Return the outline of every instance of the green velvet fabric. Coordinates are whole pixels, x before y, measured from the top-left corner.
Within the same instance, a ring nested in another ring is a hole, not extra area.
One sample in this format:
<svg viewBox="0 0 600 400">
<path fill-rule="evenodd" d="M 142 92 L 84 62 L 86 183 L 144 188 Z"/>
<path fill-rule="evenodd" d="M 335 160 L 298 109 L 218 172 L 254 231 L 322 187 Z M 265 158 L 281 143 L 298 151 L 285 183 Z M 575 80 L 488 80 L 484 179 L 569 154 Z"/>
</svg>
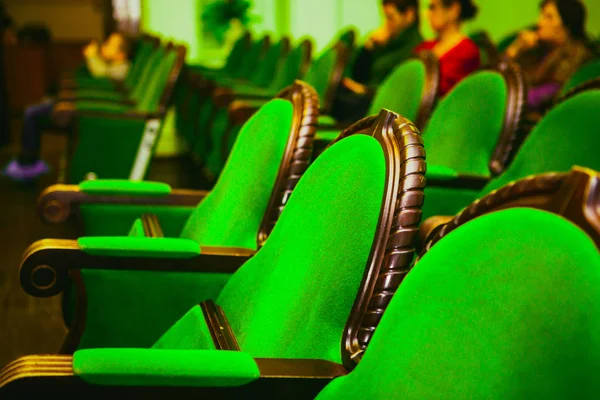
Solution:
<svg viewBox="0 0 600 400">
<path fill-rule="evenodd" d="M 433 165 L 427 167 L 427 179 L 446 180 L 451 180 L 456 179 L 459 175 L 455 170 L 449 167 L 440 165 Z"/>
<path fill-rule="evenodd" d="M 400 114 L 412 121 L 416 121 L 425 82 L 425 68 L 422 60 L 410 60 L 401 64 L 393 70 L 391 74 L 383 81 L 379 87 L 367 114 L 372 115 L 377 114 L 381 109 L 385 108 Z"/>
<path fill-rule="evenodd" d="M 218 176 L 221 172 L 225 164 L 223 149 L 223 141 L 228 133 L 228 131 L 231 127 L 228 110 L 225 108 L 217 109 L 213 107 L 216 111 L 210 124 L 210 147 L 205 152 L 205 157 L 204 168 L 215 176 Z"/>
<path fill-rule="evenodd" d="M 276 73 L 278 65 L 285 55 L 283 52 L 283 44 L 281 40 L 271 46 L 262 58 L 260 63 L 256 71 L 253 75 L 251 81 L 259 87 L 268 87 Z"/>
<path fill-rule="evenodd" d="M 84 223 L 84 231 L 86 236 L 125 236 L 135 220 L 145 213 L 151 213 L 156 215 L 161 223 L 161 227 L 166 237 L 179 237 L 184 226 L 195 207 L 187 207 L 134 205 L 112 204 L 91 203 L 80 205 L 79 209 Z"/>
<path fill-rule="evenodd" d="M 456 214 L 477 199 L 480 195 L 480 191 L 473 189 L 463 189 L 444 187 L 440 187 L 432 185 L 425 186 L 425 196 L 422 208 L 422 219 L 423 221 L 430 217 L 443 215 L 447 216 L 451 216 Z"/>
<path fill-rule="evenodd" d="M 168 184 L 160 182 L 144 181 L 117 180 L 111 179 L 105 179 L 103 180 L 90 180 L 84 181 L 79 184 L 79 188 L 81 192 L 89 194 L 115 195 L 134 196 L 136 195 L 157 197 L 166 196 L 171 193 L 171 188 Z"/>
<path fill-rule="evenodd" d="M 212 246 L 241 247 L 255 249 L 257 245 L 257 234 L 267 206 L 291 130 L 293 107 L 289 101 L 281 99 L 274 99 L 261 108 L 243 127 L 221 175 L 213 189 L 192 214 L 180 237 L 192 239 L 203 245 Z"/>
<path fill-rule="evenodd" d="M 598 250 L 590 238 L 576 226 L 558 216 L 534 209 L 510 209 L 480 217 L 455 230 L 433 247 L 410 272 L 391 301 L 361 362 L 348 376 L 336 379 L 319 394 L 317 400 L 340 399 L 593 399 L 600 397 L 598 370 L 600 366 L 600 259 Z"/>
<path fill-rule="evenodd" d="M 224 310 L 242 350 L 256 357 L 307 358 L 341 362 L 341 338 L 367 264 L 379 218 L 386 173 L 384 155 L 380 144 L 370 136 L 355 135 L 338 142 L 324 153 L 312 164 L 299 182 L 274 229 L 263 247 L 231 277 L 216 301 Z M 327 199 L 327 212 L 323 212 L 323 199 Z"/>
<path fill-rule="evenodd" d="M 304 50 L 302 46 L 299 45 L 292 48 L 286 57 L 281 63 L 276 73 L 272 79 L 268 90 L 272 93 L 277 92 L 290 85 L 297 79 L 301 78 L 300 74 L 304 56 Z"/>
<path fill-rule="evenodd" d="M 199 387 L 232 387 L 245 385 L 259 378 L 260 372 L 255 362 L 251 356 L 243 352 L 225 351 L 148 350 L 144 349 L 109 349 L 105 350 L 91 349 L 75 352 L 73 360 L 73 368 L 75 375 L 88 383 L 98 385 L 127 386 L 176 386 Z"/>
<path fill-rule="evenodd" d="M 152 347 L 156 349 L 197 349 L 202 350 L 215 349 L 215 345 L 200 305 L 196 305 L 190 310 L 163 335 L 158 340 Z"/>
<path fill-rule="evenodd" d="M 192 307 L 196 307 L 199 302 L 217 297 L 231 275 L 227 273 L 210 273 L 120 270 L 84 269 L 80 271 L 86 286 L 87 302 L 86 326 L 78 349 L 118 347 L 149 348 Z M 193 337 L 185 338 L 181 337 L 181 343 L 186 343 Z M 201 335 L 195 329 L 190 336 Z M 167 341 L 173 346 L 174 338 Z"/>
<path fill-rule="evenodd" d="M 135 110 L 142 112 L 153 112 L 157 111 L 163 94 L 168 83 L 169 77 L 177 59 L 177 53 L 174 51 L 170 51 L 162 60 L 159 67 L 152 76 L 145 88 L 144 94 L 135 105 Z"/>
<path fill-rule="evenodd" d="M 90 172 L 94 172 L 99 179 L 128 179 L 138 150 L 145 126 L 145 121 L 141 120 L 114 118 L 102 118 L 82 116 L 78 118 L 78 137 L 77 146 L 69 165 L 69 175 L 67 179 L 67 183 L 78 183 L 84 180 L 86 175 Z"/>
<path fill-rule="evenodd" d="M 129 232 L 127 236 L 130 237 L 144 237 L 146 236 L 144 231 L 143 224 L 141 220 L 142 219 L 136 219 L 134 223 L 133 223 Z"/>
<path fill-rule="evenodd" d="M 321 101 L 324 101 L 326 96 L 331 74 L 337 60 L 337 51 L 333 48 L 328 48 L 315 60 L 313 60 L 303 80 L 315 89 Z"/>
<path fill-rule="evenodd" d="M 460 173 L 476 175 L 489 176 L 489 162 L 503 128 L 507 98 L 507 88 L 503 77 L 500 73 L 491 71 L 483 71 L 474 74 L 464 79 L 439 103 L 423 133 L 423 138 L 427 152 L 428 165 L 439 165 L 449 167 Z"/>
<path fill-rule="evenodd" d="M 200 254 L 200 247 L 197 242 L 188 239 L 172 238 L 130 237 L 80 237 L 77 241 L 78 245 L 84 253 L 96 256 L 127 257 L 171 258 L 179 259 L 186 258 L 191 258 Z"/>
<path fill-rule="evenodd" d="M 600 148 L 600 136 L 597 132 L 597 128 L 600 124 L 600 114 L 597 109 L 600 102 L 600 90 L 592 90 L 580 94 L 553 108 L 536 126 L 529 135 L 511 164 L 504 173 L 485 187 L 481 196 L 510 182 L 530 175 L 548 172 L 567 172 L 575 165 L 586 167 L 596 170 L 600 170 L 600 157 L 598 157 L 598 148 Z"/>
<path fill-rule="evenodd" d="M 580 69 L 573 74 L 565 83 L 561 89 L 559 95 L 564 95 L 570 90 L 588 81 L 595 79 L 600 78 L 600 57 L 593 60 L 580 67 Z"/>
</svg>

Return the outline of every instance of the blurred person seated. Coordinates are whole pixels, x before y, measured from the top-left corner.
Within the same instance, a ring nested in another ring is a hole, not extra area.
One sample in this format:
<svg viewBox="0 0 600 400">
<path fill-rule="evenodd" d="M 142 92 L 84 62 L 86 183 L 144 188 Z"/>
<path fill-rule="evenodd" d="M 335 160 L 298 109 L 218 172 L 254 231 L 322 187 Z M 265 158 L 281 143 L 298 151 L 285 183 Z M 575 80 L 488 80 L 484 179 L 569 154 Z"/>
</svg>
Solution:
<svg viewBox="0 0 600 400">
<path fill-rule="evenodd" d="M 34 179 L 48 172 L 50 167 L 40 158 L 41 136 L 42 130 L 50 124 L 50 116 L 55 103 L 54 99 L 47 99 L 38 104 L 27 107 L 25 111 L 21 139 L 21 153 L 5 167 L 3 174 L 16 181 L 26 181 Z M 131 46 L 130 40 L 124 35 L 120 33 L 112 33 L 101 46 L 94 40 L 84 48 L 83 53 L 85 61 L 90 73 L 93 77 L 107 77 L 119 81 L 124 80 L 130 64 L 129 59 L 129 54 Z"/>
<path fill-rule="evenodd" d="M 586 12 L 585 6 L 578 0 L 544 0 L 541 4 L 541 11 L 536 30 L 525 30 L 520 33 L 517 38 L 508 48 L 505 53 L 508 57 L 518 62 L 523 69 L 529 84 L 528 103 L 533 110 L 541 111 L 549 105 L 556 94 L 569 77 L 587 61 L 594 57 L 591 49 L 587 47 L 588 40 L 585 28 Z"/>
<path fill-rule="evenodd" d="M 424 42 L 415 48 L 415 52 L 430 51 L 438 58 L 440 66 L 440 76 L 439 95 L 443 96 L 465 77 L 480 68 L 480 52 L 475 42 L 462 32 L 462 23 L 474 18 L 477 13 L 477 6 L 470 0 L 430 0 L 427 15 L 432 30 L 436 33 L 436 39 Z"/>
<path fill-rule="evenodd" d="M 401 63 L 411 57 L 413 49 L 424 40 L 419 30 L 419 0 L 383 0 L 382 4 L 385 21 L 383 25 L 371 34 L 359 52 L 355 60 L 352 72 L 352 80 L 370 86 L 377 86 L 388 76 L 391 71 Z"/>
<path fill-rule="evenodd" d="M 370 35 L 363 46 L 359 51 L 354 61 L 350 77 L 344 78 L 336 94 L 331 114 L 337 120 L 341 122 L 348 122 L 357 120 L 364 116 L 369 107 L 376 89 L 397 66 L 412 56 L 414 47 L 421 43 L 423 39 L 419 29 L 419 0 L 382 0 L 382 9 L 385 19 L 384 24 Z"/>
</svg>

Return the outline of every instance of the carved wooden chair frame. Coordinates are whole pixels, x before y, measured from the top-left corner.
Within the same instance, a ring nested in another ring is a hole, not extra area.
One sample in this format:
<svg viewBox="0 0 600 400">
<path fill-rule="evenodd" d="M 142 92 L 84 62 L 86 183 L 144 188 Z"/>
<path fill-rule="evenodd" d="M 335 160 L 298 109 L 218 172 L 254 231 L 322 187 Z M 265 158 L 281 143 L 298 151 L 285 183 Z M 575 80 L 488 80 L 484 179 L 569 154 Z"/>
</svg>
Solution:
<svg viewBox="0 0 600 400">
<path fill-rule="evenodd" d="M 453 217 L 440 216 L 428 218 L 422 225 L 420 234 L 422 246 L 421 255 L 422 257 L 428 250 L 449 233 L 460 226 L 482 215 L 508 208 L 519 207 L 533 208 L 548 211 L 564 217 L 577 225 L 589 235 L 600 249 L 600 173 L 587 168 L 575 167 L 568 173 L 549 173 L 531 176 L 511 183 L 494 191 L 473 203 L 457 215 Z"/>
<path fill-rule="evenodd" d="M 92 395 L 101 393 L 119 398 L 133 393 L 146 394 L 152 398 L 173 394 L 217 394 L 222 398 L 238 398 L 249 393 L 268 397 L 276 393 L 287 398 L 312 398 L 333 378 L 347 374 L 359 361 L 391 298 L 408 271 L 414 255 L 414 242 L 418 232 L 424 195 L 425 179 L 425 153 L 421 137 L 416 127 L 409 121 L 387 110 L 382 110 L 379 116 L 367 117 L 344 131 L 336 141 L 355 134 L 365 134 L 374 137 L 382 146 L 387 167 L 386 180 L 379 221 L 370 255 L 362 282 L 343 336 L 342 345 L 343 365 L 321 360 L 269 359 L 255 359 L 260 371 L 260 378 L 248 385 L 235 388 L 184 388 L 180 387 L 158 388 L 141 387 L 133 388 L 94 386 L 87 384 L 74 374 L 72 355 L 32 356 L 23 357 L 6 366 L 0 373 L 0 391 L 11 390 L 17 392 L 39 387 L 48 392 L 67 391 Z M 207 320 L 216 349 L 238 350 L 237 342 L 221 309 L 212 302 L 202 302 L 200 306 Z M 23 285 L 30 294 L 46 296 L 57 292 L 58 283 L 46 291 L 32 290 L 32 273 L 37 265 L 35 256 L 44 249 L 33 245 L 25 258 L 22 267 Z M 76 269 L 75 264 L 84 264 L 92 269 L 97 262 L 77 251 L 70 259 L 77 262 L 67 266 L 63 264 L 60 274 L 64 274 L 70 269 Z M 168 265 L 170 271 L 178 269 L 171 261 Z"/>
</svg>

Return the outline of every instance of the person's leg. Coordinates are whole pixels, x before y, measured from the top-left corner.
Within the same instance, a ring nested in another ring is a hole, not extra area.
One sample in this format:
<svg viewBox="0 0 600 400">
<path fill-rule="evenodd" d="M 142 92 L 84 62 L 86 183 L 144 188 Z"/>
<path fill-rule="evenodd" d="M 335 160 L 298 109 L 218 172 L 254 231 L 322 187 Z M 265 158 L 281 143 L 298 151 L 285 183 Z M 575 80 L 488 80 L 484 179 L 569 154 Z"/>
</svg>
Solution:
<svg viewBox="0 0 600 400">
<path fill-rule="evenodd" d="M 27 107 L 25 112 L 21 140 L 21 152 L 17 159 L 12 161 L 6 168 L 4 172 L 8 177 L 19 180 L 33 179 L 49 171 L 48 167 L 40 158 L 41 136 L 43 127 L 46 120 L 48 120 L 53 107 L 53 102 L 47 102 Z"/>
</svg>

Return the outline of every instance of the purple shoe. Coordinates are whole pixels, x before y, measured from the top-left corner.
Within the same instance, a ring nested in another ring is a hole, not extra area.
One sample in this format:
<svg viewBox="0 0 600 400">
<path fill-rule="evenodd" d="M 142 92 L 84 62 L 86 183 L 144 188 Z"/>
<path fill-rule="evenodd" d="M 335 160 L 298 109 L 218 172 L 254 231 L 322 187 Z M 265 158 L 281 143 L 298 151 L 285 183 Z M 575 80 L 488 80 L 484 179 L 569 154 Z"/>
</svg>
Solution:
<svg viewBox="0 0 600 400">
<path fill-rule="evenodd" d="M 24 166 L 19 164 L 17 160 L 12 160 L 6 167 L 2 173 L 13 180 L 20 181 L 31 180 L 39 177 L 49 172 L 49 167 L 44 161 L 40 160 L 36 161 L 34 164 Z"/>
</svg>

